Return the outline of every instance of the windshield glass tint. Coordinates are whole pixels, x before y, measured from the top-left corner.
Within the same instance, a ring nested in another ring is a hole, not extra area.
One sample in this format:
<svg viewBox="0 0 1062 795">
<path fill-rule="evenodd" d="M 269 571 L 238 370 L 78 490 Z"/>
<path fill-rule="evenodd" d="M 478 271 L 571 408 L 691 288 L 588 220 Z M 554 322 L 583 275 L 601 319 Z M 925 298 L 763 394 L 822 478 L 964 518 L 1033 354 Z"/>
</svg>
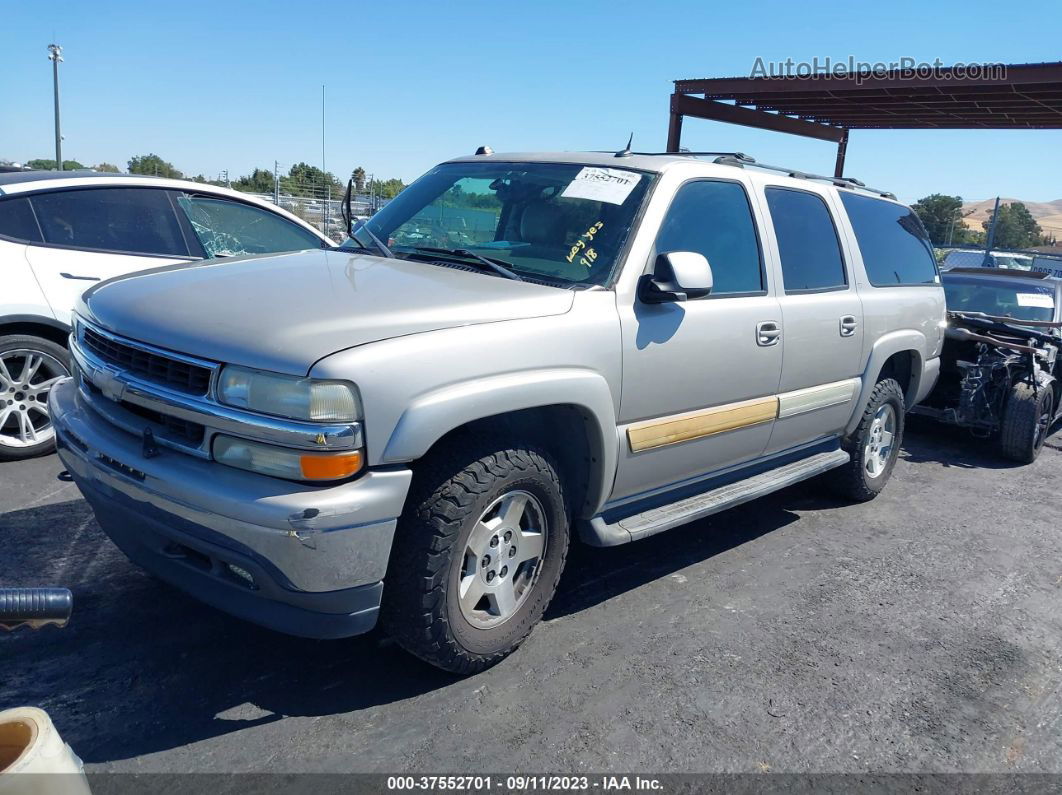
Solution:
<svg viewBox="0 0 1062 795">
<path fill-rule="evenodd" d="M 437 167 L 402 192 L 368 222 L 368 227 L 400 257 L 418 256 L 419 248 L 463 249 L 502 261 L 521 276 L 578 284 L 603 284 L 608 280 L 651 181 L 651 175 L 624 169 L 590 167 L 574 164 L 490 162 L 484 163 L 451 163 Z"/>
<path fill-rule="evenodd" d="M 990 283 L 984 280 L 964 279 L 944 275 L 943 282 L 948 310 L 956 312 L 982 312 L 986 314 L 1011 317 L 1020 320 L 1050 321 L 1054 319 L 1054 305 L 1055 289 L 1053 284 L 1047 285 L 1032 283 Z"/>
</svg>

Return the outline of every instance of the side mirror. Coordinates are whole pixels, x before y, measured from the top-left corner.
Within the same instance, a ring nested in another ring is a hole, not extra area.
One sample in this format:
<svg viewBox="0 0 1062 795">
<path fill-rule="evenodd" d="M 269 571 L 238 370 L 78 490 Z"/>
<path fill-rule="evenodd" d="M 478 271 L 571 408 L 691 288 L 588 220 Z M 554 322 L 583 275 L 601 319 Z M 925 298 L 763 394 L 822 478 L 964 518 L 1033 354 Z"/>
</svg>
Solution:
<svg viewBox="0 0 1062 795">
<path fill-rule="evenodd" d="M 660 303 L 684 301 L 708 296 L 713 288 L 713 276 L 709 262 L 701 253 L 681 251 L 658 254 L 653 273 L 644 275 L 639 284 L 639 298 L 646 303 Z"/>
<path fill-rule="evenodd" d="M 352 237 L 352 224 L 353 220 L 351 206 L 353 179 L 349 179 L 341 206 L 341 215 L 344 222 L 344 228 L 348 237 Z"/>
</svg>

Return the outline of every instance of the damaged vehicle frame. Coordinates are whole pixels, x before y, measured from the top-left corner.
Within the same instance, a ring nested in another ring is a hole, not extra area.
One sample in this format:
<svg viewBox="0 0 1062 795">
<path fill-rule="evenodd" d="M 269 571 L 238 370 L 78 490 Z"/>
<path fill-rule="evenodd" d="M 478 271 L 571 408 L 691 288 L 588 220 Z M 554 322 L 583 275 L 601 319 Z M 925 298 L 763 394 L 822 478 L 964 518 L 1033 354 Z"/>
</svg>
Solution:
<svg viewBox="0 0 1062 795">
<path fill-rule="evenodd" d="M 938 383 L 926 401 L 911 411 L 947 424 L 968 428 L 975 436 L 994 440 L 1003 456 L 1025 464 L 1036 460 L 1051 428 L 1062 413 L 1062 390 L 1058 354 L 1060 344 L 1062 281 L 1043 273 L 976 267 L 950 269 L 941 275 L 948 301 L 948 324 Z"/>
</svg>

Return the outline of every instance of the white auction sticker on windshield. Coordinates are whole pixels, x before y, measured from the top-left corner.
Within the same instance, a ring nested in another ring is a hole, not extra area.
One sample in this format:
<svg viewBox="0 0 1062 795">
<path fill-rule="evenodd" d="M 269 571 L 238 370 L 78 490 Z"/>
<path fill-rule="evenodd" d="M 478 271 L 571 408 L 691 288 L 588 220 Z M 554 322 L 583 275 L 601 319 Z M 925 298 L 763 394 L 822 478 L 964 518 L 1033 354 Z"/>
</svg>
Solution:
<svg viewBox="0 0 1062 795">
<path fill-rule="evenodd" d="M 599 201 L 619 205 L 623 204 L 641 178 L 640 174 L 623 170 L 593 167 L 584 167 L 560 194 L 562 198 L 578 198 Z"/>
<path fill-rule="evenodd" d="M 1047 294 L 1035 293 L 1018 293 L 1016 297 L 1019 306 L 1024 307 L 1032 307 L 1052 309 L 1054 306 L 1053 296 Z"/>
</svg>

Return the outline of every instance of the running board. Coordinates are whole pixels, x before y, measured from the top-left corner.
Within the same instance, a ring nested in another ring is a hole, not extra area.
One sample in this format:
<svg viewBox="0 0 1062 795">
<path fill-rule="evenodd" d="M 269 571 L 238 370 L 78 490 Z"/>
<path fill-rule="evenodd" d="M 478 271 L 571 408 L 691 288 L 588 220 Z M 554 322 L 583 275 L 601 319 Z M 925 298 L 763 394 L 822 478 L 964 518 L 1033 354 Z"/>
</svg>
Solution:
<svg viewBox="0 0 1062 795">
<path fill-rule="evenodd" d="M 842 449 L 817 454 L 681 500 L 620 519 L 614 523 L 607 523 L 602 516 L 593 517 L 588 524 L 585 540 L 596 546 L 614 546 L 647 537 L 722 511 L 787 487 L 849 462 L 851 456 Z"/>
</svg>

